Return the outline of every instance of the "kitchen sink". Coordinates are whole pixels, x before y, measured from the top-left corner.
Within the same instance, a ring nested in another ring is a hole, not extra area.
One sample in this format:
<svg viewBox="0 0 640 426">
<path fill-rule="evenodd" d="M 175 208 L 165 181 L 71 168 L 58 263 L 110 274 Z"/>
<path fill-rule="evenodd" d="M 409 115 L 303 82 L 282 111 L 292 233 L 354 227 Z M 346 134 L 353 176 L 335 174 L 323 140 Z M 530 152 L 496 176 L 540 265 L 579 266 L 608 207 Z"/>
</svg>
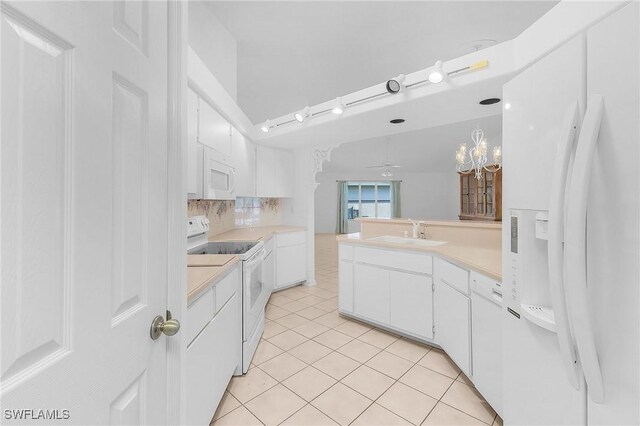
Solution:
<svg viewBox="0 0 640 426">
<path fill-rule="evenodd" d="M 405 237 L 401 237 L 385 235 L 384 236 L 372 237 L 367 240 L 374 241 L 387 242 L 397 244 L 403 244 L 417 246 L 430 247 L 439 246 L 447 243 L 442 241 L 421 239 L 417 239 Z"/>
</svg>

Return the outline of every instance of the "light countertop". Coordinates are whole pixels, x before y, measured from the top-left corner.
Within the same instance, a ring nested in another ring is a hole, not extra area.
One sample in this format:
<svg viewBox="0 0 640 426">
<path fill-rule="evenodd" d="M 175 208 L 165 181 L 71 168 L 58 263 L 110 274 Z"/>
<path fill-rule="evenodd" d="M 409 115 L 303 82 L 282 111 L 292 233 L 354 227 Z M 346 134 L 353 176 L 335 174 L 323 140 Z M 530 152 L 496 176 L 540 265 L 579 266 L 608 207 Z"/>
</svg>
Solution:
<svg viewBox="0 0 640 426">
<path fill-rule="evenodd" d="M 229 270 L 236 266 L 239 261 L 238 256 L 234 256 L 222 266 L 191 266 L 187 268 L 188 275 L 187 290 L 187 303 L 189 304 L 198 297 L 201 293 L 224 277 Z"/>
<path fill-rule="evenodd" d="M 427 247 L 371 240 L 367 237 L 363 237 L 360 233 L 337 235 L 337 241 L 340 242 L 371 246 L 398 249 L 408 251 L 414 251 L 438 254 L 447 260 L 449 260 L 467 269 L 471 269 L 497 280 L 502 280 L 502 256 L 501 249 L 483 247 L 475 245 L 465 245 L 452 243 L 448 243 L 443 245 Z"/>
<path fill-rule="evenodd" d="M 277 226 L 256 227 L 248 228 L 239 228 L 226 232 L 209 237 L 209 241 L 251 241 L 266 240 L 275 234 L 301 231 L 305 231 L 307 227 L 296 226 L 281 225 Z"/>
</svg>

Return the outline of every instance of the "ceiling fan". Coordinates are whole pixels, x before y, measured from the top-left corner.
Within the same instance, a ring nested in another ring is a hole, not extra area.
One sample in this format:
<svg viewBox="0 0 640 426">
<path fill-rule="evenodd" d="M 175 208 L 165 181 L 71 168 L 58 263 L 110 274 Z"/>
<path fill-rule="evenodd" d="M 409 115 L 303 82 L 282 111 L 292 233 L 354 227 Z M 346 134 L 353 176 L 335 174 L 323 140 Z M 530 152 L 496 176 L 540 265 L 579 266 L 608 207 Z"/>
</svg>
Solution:
<svg viewBox="0 0 640 426">
<path fill-rule="evenodd" d="M 364 168 L 384 169 L 381 175 L 383 177 L 391 177 L 394 175 L 391 171 L 392 168 L 399 168 L 403 166 L 395 164 L 389 161 L 389 141 L 387 138 L 386 145 L 386 157 L 385 161 L 379 164 L 366 166 Z"/>
</svg>

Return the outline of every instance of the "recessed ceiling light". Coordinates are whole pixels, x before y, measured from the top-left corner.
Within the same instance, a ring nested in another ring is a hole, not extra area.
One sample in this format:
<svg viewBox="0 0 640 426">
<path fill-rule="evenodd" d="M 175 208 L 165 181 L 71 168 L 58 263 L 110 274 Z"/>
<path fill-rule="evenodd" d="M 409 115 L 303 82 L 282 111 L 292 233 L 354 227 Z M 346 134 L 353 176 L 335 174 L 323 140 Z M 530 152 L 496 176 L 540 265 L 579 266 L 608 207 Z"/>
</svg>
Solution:
<svg viewBox="0 0 640 426">
<path fill-rule="evenodd" d="M 405 77 L 403 74 L 398 75 L 400 76 L 394 78 L 387 81 L 386 86 L 386 90 L 391 94 L 395 94 L 401 91 L 402 90 Z"/>
<path fill-rule="evenodd" d="M 499 98 L 488 98 L 479 102 L 479 104 L 484 105 L 491 105 L 499 102 L 502 100 Z"/>
<path fill-rule="evenodd" d="M 405 119 L 399 118 L 395 119 L 390 120 L 390 123 L 395 124 L 400 124 L 405 122 Z"/>
</svg>

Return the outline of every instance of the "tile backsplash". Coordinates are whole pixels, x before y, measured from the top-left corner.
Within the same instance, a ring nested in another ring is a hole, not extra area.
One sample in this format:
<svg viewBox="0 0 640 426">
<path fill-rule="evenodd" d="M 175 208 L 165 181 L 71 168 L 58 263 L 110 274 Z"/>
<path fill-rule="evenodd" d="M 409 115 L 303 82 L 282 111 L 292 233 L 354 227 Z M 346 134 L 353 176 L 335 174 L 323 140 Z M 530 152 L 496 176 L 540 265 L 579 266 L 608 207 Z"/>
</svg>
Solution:
<svg viewBox="0 0 640 426">
<path fill-rule="evenodd" d="M 188 216 L 204 215 L 207 216 L 210 222 L 210 227 L 209 236 L 216 235 L 237 228 L 261 226 L 273 226 L 282 224 L 282 210 L 279 198 L 275 198 L 238 197 L 235 201 L 231 200 L 188 200 L 187 206 Z"/>
</svg>

